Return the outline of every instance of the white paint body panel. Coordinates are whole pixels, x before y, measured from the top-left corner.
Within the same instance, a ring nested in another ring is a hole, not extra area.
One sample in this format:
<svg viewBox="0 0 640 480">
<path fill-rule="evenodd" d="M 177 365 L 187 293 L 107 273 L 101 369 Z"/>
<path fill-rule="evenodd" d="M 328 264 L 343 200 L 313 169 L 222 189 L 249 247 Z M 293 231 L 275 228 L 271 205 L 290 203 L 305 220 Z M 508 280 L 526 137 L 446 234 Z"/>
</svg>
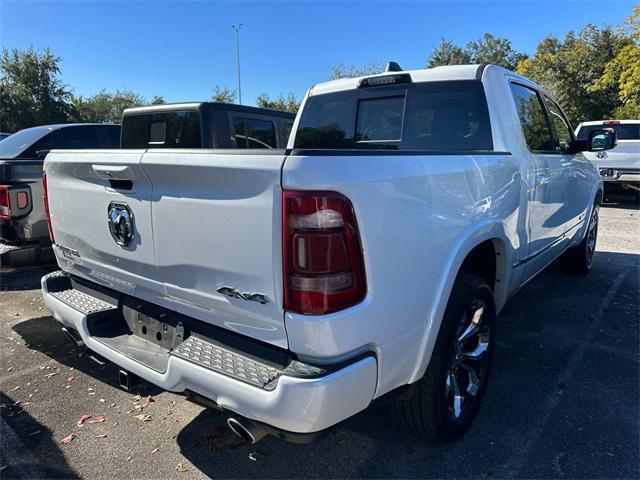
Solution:
<svg viewBox="0 0 640 480">
<path fill-rule="evenodd" d="M 527 148 L 508 82 L 513 79 L 539 90 L 537 85 L 504 69 L 489 66 L 481 73 L 489 110 L 495 152 L 464 154 L 366 155 L 312 155 L 303 151 L 287 155 L 233 155 L 212 151 L 150 151 L 146 153 L 99 153 L 52 153 L 45 163 L 53 202 L 60 202 L 51 209 L 57 244 L 81 250 L 82 260 L 66 260 L 56 251 L 62 269 L 103 284 L 102 273 L 136 284 L 131 294 L 214 324 L 288 349 L 305 361 L 318 364 L 346 361 L 362 352 L 374 352 L 377 358 L 375 392 L 356 395 L 357 410 L 367 396 L 371 399 L 420 378 L 428 365 L 453 284 L 466 255 L 483 241 L 491 241 L 495 249 L 497 277 L 494 293 L 499 311 L 514 292 L 571 245 L 581 242 L 601 182 L 596 166 L 581 155 L 533 155 Z M 285 312 L 282 306 L 281 189 L 339 191 L 353 202 L 362 243 L 368 291 L 364 302 L 330 315 L 309 316 Z M 106 230 L 106 202 L 115 195 L 87 177 L 85 165 L 114 162 L 119 158 L 140 178 L 141 190 L 130 198 L 140 220 L 141 244 L 135 252 L 121 252 Z M 477 78 L 478 66 L 462 66 L 410 72 L 414 82 Z M 265 305 L 223 297 L 214 290 L 224 285 L 266 294 L 271 301 Z M 295 426 L 304 419 L 292 420 L 281 406 L 271 405 L 275 409 L 268 421 L 298 432 L 327 422 Z M 359 79 L 347 79 L 314 86 L 307 95 L 355 88 Z M 240 414 L 252 416 L 243 392 L 235 389 L 226 400 Z M 309 399 L 305 415 L 318 416 L 314 409 L 329 408 Z M 349 403 L 353 388 L 330 397 Z M 174 384 L 158 377 L 157 383 L 173 389 Z M 369 376 L 358 385 L 369 389 Z M 289 146 L 294 145 L 297 117 Z"/>
</svg>

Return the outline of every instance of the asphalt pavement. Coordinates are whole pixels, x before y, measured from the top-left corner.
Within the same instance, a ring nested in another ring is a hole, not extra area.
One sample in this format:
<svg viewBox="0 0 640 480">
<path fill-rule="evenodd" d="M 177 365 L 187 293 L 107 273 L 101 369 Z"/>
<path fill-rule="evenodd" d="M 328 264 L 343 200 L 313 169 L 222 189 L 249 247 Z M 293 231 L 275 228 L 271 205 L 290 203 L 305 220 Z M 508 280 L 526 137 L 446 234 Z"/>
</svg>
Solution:
<svg viewBox="0 0 640 480">
<path fill-rule="evenodd" d="M 640 209 L 629 204 L 610 204 L 602 209 L 598 251 L 591 274 L 583 277 L 565 275 L 554 264 L 510 300 L 498 321 L 497 348 L 492 375 L 480 413 L 470 432 L 458 443 L 435 448 L 396 427 L 383 407 L 371 408 L 347 421 L 319 441 L 308 445 L 292 445 L 269 436 L 255 445 L 244 444 L 229 432 L 222 414 L 196 405 L 180 395 L 163 392 L 146 383 L 130 393 L 117 387 L 117 368 L 73 347 L 43 306 L 39 285 L 43 268 L 24 268 L 0 273 L 0 478 L 331 478 L 640 478 Z M 77 425 L 83 415 L 92 415 L 82 426 Z"/>
</svg>

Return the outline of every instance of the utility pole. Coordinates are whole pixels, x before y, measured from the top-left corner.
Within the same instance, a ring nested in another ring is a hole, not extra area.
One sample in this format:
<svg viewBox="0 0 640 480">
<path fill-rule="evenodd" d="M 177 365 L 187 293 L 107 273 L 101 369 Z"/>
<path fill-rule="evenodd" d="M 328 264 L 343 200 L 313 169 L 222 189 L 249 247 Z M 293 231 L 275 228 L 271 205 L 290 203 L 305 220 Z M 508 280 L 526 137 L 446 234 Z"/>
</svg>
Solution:
<svg viewBox="0 0 640 480">
<path fill-rule="evenodd" d="M 240 49 L 239 38 L 240 30 L 243 24 L 241 23 L 232 26 L 231 28 L 235 31 L 236 35 L 237 57 L 237 66 L 238 88 L 238 102 L 241 106 L 242 102 L 241 91 L 241 85 L 240 62 Z"/>
</svg>

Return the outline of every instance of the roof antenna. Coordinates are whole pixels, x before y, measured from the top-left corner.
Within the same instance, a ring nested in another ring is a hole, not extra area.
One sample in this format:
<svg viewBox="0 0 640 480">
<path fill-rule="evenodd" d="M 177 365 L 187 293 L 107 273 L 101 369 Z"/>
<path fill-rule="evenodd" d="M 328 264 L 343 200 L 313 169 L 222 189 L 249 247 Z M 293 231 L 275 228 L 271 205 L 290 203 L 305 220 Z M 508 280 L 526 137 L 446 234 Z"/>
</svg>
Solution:
<svg viewBox="0 0 640 480">
<path fill-rule="evenodd" d="M 403 70 L 400 65 L 397 62 L 391 61 L 387 63 L 385 70 L 385 72 L 396 72 L 403 71 Z"/>
</svg>

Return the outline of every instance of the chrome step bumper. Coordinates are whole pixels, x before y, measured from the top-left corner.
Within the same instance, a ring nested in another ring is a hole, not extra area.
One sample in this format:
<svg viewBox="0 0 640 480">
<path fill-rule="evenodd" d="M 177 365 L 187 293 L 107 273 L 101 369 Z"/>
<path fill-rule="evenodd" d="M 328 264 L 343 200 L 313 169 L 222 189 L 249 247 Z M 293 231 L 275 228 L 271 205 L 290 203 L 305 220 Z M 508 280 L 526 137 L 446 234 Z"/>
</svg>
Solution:
<svg viewBox="0 0 640 480">
<path fill-rule="evenodd" d="M 100 337 L 92 327 L 94 321 L 118 314 L 117 302 L 72 288 L 69 279 L 64 273 L 55 272 L 42 278 L 42 288 L 45 304 L 58 322 L 77 331 L 88 348 L 124 369 L 166 390 L 177 392 L 191 391 L 203 396 L 225 409 L 240 415 L 286 431 L 297 433 L 311 433 L 324 430 L 366 408 L 374 396 L 377 379 L 377 362 L 373 356 L 362 357 L 352 362 L 334 367 L 309 365 L 292 359 L 282 364 L 241 352 L 236 348 L 226 346 L 216 339 L 193 333 L 171 350 L 165 350 L 133 335 L 125 335 L 122 348 L 109 339 Z M 147 348 L 146 357 L 135 357 L 142 348 Z M 145 358 L 152 357 L 156 363 L 151 366 L 145 364 Z"/>
</svg>

